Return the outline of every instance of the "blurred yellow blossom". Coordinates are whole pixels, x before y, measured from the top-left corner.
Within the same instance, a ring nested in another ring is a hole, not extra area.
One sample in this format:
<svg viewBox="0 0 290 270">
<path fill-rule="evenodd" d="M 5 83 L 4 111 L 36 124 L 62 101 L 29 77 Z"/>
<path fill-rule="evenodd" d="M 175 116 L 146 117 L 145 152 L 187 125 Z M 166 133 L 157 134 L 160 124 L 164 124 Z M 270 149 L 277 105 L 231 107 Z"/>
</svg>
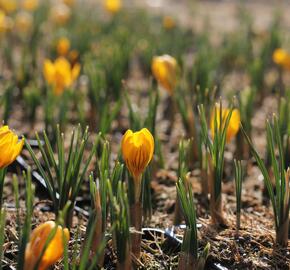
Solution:
<svg viewBox="0 0 290 270">
<path fill-rule="evenodd" d="M 33 18 L 31 14 L 31 13 L 24 11 L 20 11 L 16 14 L 15 19 L 15 23 L 14 25 L 17 32 L 21 33 L 25 33 L 31 30 L 33 23 Z"/>
<path fill-rule="evenodd" d="M 75 0 L 62 0 L 63 2 L 64 3 L 69 6 L 73 6 L 75 2 Z"/>
<path fill-rule="evenodd" d="M 24 137 L 23 139 L 19 141 L 18 136 L 12 131 L 11 131 L 7 125 L 0 127 L 0 153 L 1 151 L 0 160 L 0 167 L 1 169 L 6 167 L 11 164 L 15 160 L 22 150 L 24 142 Z"/>
<path fill-rule="evenodd" d="M 0 11 L 0 33 L 5 33 L 6 31 L 11 30 L 12 26 L 13 26 L 13 22 L 11 18 L 5 15 L 5 14 L 1 9 Z"/>
<path fill-rule="evenodd" d="M 122 146 L 121 144 L 122 150 L 123 158 L 129 171 L 134 178 L 134 179 L 138 179 L 145 169 L 151 160 L 153 156 L 154 150 L 154 140 L 152 135 L 146 127 L 137 132 L 132 132 L 132 130 L 127 130 L 122 139 Z"/>
<path fill-rule="evenodd" d="M 170 16 L 164 16 L 163 19 L 163 27 L 168 30 L 169 30 L 175 27 L 175 20 Z"/>
<path fill-rule="evenodd" d="M 64 90 L 72 86 L 72 85 L 78 77 L 80 72 L 80 66 L 77 62 L 72 68 L 72 66 L 68 60 L 63 57 L 60 57 L 56 59 L 54 63 L 51 60 L 47 59 L 44 62 L 43 70 L 44 76 L 48 84 L 52 86 L 55 95 L 59 95 L 63 93 Z"/>
<path fill-rule="evenodd" d="M 1 10 L 0 11 L 0 31 L 1 33 L 6 32 L 7 28 L 6 23 L 6 17 L 5 13 Z"/>
<path fill-rule="evenodd" d="M 71 11 L 69 7 L 66 4 L 62 3 L 58 3 L 53 6 L 51 10 L 51 15 L 54 22 L 58 24 L 62 25 L 67 23 L 71 16 Z"/>
<path fill-rule="evenodd" d="M 57 224 L 53 221 L 48 221 L 43 223 L 34 229 L 31 234 L 29 242 L 26 247 L 25 252 L 25 263 L 24 270 L 30 270 L 34 269 L 39 259 L 41 259 L 37 270 L 45 270 L 57 262 L 63 256 L 64 248 L 64 239 L 69 240 L 70 236 L 68 229 L 66 228 L 63 229 L 59 224 L 56 229 Z M 42 257 L 41 256 L 42 252 L 45 247 L 46 242 L 48 238 L 55 228 L 56 232 L 46 248 L 44 253 Z"/>
<path fill-rule="evenodd" d="M 161 86 L 169 92 L 169 94 L 172 94 L 177 82 L 177 71 L 178 67 L 177 62 L 172 56 L 166 55 L 162 55 L 164 56 L 155 56 L 153 59 L 151 69 L 152 67 L 152 72 L 155 78 Z"/>
<path fill-rule="evenodd" d="M 0 8 L 2 8 L 6 13 L 10 13 L 14 12 L 17 8 L 17 0 L 0 0 Z"/>
<path fill-rule="evenodd" d="M 104 5 L 105 5 L 105 9 L 109 12 L 113 14 L 117 13 L 121 8 L 122 7 L 122 3 L 121 0 L 105 0 Z"/>
<path fill-rule="evenodd" d="M 67 55 L 70 49 L 71 43 L 70 45 L 70 40 L 68 38 L 64 37 L 63 37 L 59 39 L 57 43 L 57 52 L 59 56 L 63 56 Z"/>
<path fill-rule="evenodd" d="M 27 10 L 28 11 L 32 11 L 36 10 L 39 5 L 39 0 L 22 0 L 22 5 L 23 9 Z"/>
<path fill-rule="evenodd" d="M 275 64 L 276 64 L 286 69 L 289 69 L 290 71 L 290 54 L 285 50 L 281 48 L 279 48 L 275 50 L 272 57 Z"/>
<path fill-rule="evenodd" d="M 229 123 L 226 133 L 226 142 L 228 142 L 236 135 L 239 130 L 240 126 L 240 114 L 238 110 L 236 109 L 235 108 L 232 112 L 232 114 Z M 218 130 L 220 127 L 220 110 L 221 109 L 217 108 L 212 112 L 210 122 L 210 126 L 212 138 L 214 138 L 215 133 L 214 128 L 215 118 L 216 116 L 217 126 Z M 224 127 L 226 119 L 230 111 L 229 109 L 222 109 L 221 115 L 222 117 L 222 124 Z M 217 114 L 215 117 L 215 113 Z"/>
</svg>

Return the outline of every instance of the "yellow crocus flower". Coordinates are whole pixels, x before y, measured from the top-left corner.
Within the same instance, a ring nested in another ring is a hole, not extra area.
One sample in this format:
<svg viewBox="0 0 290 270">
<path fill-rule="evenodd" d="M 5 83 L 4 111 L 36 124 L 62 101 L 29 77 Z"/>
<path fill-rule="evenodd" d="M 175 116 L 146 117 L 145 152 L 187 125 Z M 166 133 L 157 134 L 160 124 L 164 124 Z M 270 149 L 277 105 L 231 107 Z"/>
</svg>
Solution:
<svg viewBox="0 0 290 270">
<path fill-rule="evenodd" d="M 24 137 L 23 139 L 19 141 L 17 135 L 12 131 L 11 131 L 7 125 L 0 127 L 0 154 L 1 152 L 0 159 L 0 167 L 1 169 L 6 167 L 15 161 L 15 160 L 22 150 L 24 142 Z"/>
<path fill-rule="evenodd" d="M 28 11 L 33 11 L 37 9 L 39 5 L 39 0 L 22 0 L 22 5 L 23 9 L 24 9 Z"/>
<path fill-rule="evenodd" d="M 10 13 L 14 12 L 17 8 L 17 0 L 0 0 L 0 8 L 2 8 L 6 13 Z"/>
<path fill-rule="evenodd" d="M 285 50 L 281 48 L 279 48 L 275 50 L 272 57 L 273 58 L 273 62 L 278 65 L 286 69 L 289 69 L 290 71 L 290 54 Z"/>
<path fill-rule="evenodd" d="M 236 135 L 239 130 L 240 126 L 240 114 L 238 110 L 236 109 L 235 108 L 232 112 L 232 114 L 229 123 L 226 133 L 226 142 L 228 142 Z M 220 110 L 219 108 L 215 108 L 217 109 L 213 111 L 211 115 L 210 124 L 210 126 L 212 138 L 214 138 L 215 133 L 214 129 L 215 117 L 215 111 L 217 114 L 216 118 L 217 120 L 217 127 L 219 130 L 220 126 Z M 222 118 L 223 125 L 224 127 L 225 121 L 230 111 L 229 109 L 222 109 Z"/>
<path fill-rule="evenodd" d="M 63 56 L 67 55 L 70 49 L 71 43 L 70 45 L 70 40 L 68 38 L 64 37 L 63 37 L 59 39 L 57 43 L 57 52 L 59 56 Z"/>
<path fill-rule="evenodd" d="M 105 0 L 104 4 L 105 8 L 109 13 L 116 14 L 121 9 L 122 5 L 122 4 L 121 0 Z"/>
<path fill-rule="evenodd" d="M 1 9 L 0 12 L 0 32 L 2 33 L 6 32 L 7 29 L 6 24 L 6 18 L 5 14 Z"/>
<path fill-rule="evenodd" d="M 48 84 L 52 86 L 54 91 L 55 95 L 59 95 L 63 93 L 64 90 L 72 86 L 72 85 L 78 77 L 80 72 L 80 66 L 77 62 L 73 67 L 68 60 L 63 57 L 60 57 L 56 59 L 54 63 L 51 60 L 47 59 L 44 62 L 43 70 L 44 76 Z"/>
<path fill-rule="evenodd" d="M 153 74 L 155 78 L 162 87 L 170 93 L 168 94 L 173 94 L 174 89 L 176 85 L 177 79 L 177 71 L 178 67 L 177 62 L 172 56 L 166 55 L 162 55 L 164 56 L 157 56 L 153 58 L 151 69 Z"/>
<path fill-rule="evenodd" d="M 48 221 L 35 228 L 31 234 L 29 243 L 27 244 L 25 252 L 25 263 L 24 270 L 29 270 L 34 269 L 41 255 L 42 251 L 51 232 L 55 229 L 56 225 L 55 221 Z M 51 265 L 55 264 L 63 255 L 64 249 L 64 237 L 68 242 L 70 235 L 68 229 L 66 228 L 63 229 L 59 224 L 56 231 L 56 232 L 52 239 L 49 243 L 43 255 L 40 260 L 40 264 L 39 265 L 38 270 L 44 270 L 48 269 Z"/>
<path fill-rule="evenodd" d="M 132 132 L 132 130 L 127 130 L 122 139 L 121 145 L 123 158 L 129 171 L 134 179 L 139 179 L 141 175 L 151 160 L 153 156 L 154 148 L 154 140 L 152 135 L 146 127 L 137 132 Z"/>
</svg>

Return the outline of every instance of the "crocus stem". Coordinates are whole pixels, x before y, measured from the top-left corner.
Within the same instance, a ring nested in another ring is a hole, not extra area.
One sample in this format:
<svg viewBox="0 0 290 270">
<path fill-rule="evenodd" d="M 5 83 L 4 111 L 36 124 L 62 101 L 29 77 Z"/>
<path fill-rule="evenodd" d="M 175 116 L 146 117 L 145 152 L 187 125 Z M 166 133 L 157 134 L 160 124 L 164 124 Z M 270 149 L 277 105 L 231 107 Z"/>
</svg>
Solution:
<svg viewBox="0 0 290 270">
<path fill-rule="evenodd" d="M 182 213 L 182 211 L 180 203 L 178 196 L 176 198 L 176 202 L 174 212 L 174 225 L 176 226 L 181 224 L 183 218 Z"/>
<path fill-rule="evenodd" d="M 2 168 L 1 170 L 0 168 L 0 209 L 2 209 L 3 200 L 3 196 L 4 182 L 7 169 L 6 168 Z"/>
<path fill-rule="evenodd" d="M 96 256 L 97 251 L 102 241 L 104 233 L 103 230 L 102 216 L 102 212 L 100 200 L 100 195 L 98 191 L 96 192 L 95 203 L 95 207 L 94 211 L 95 217 L 97 221 L 95 225 L 95 229 L 91 246 L 90 251 L 90 257 L 92 260 L 94 256 Z M 102 268 L 103 266 L 104 257 L 104 253 L 103 251 L 99 258 L 98 263 L 99 267 Z"/>
<path fill-rule="evenodd" d="M 71 204 L 69 207 L 69 208 L 65 216 L 65 221 L 64 219 L 65 224 L 64 224 L 66 228 L 71 228 L 72 226 L 73 215 L 74 209 L 74 204 Z M 59 213 L 55 214 L 58 215 L 58 214 Z"/>
<path fill-rule="evenodd" d="M 214 176 L 214 168 L 213 168 L 211 159 L 209 158 L 208 166 L 209 164 L 208 171 L 209 186 L 210 196 L 210 210 L 212 221 L 213 224 L 218 225 L 222 225 L 222 226 L 226 225 L 226 223 L 223 216 L 222 205 L 222 196 L 221 192 L 217 197 L 215 194 L 215 181 L 217 181 Z"/>
<path fill-rule="evenodd" d="M 137 232 L 133 232 L 131 236 L 131 245 L 132 252 L 137 259 L 139 259 L 141 255 L 141 242 L 142 236 L 141 238 L 142 222 L 142 207 L 141 202 L 135 202 L 134 204 L 130 206 L 130 216 L 131 226 L 135 228 L 133 229 Z"/>
<path fill-rule="evenodd" d="M 139 176 L 135 177 L 134 178 L 134 189 L 135 199 L 135 203 L 140 201 L 141 189 L 141 185 L 142 175 Z"/>
<path fill-rule="evenodd" d="M 194 269 L 195 261 L 193 255 L 185 252 L 181 252 L 179 256 L 178 270 Z"/>
<path fill-rule="evenodd" d="M 236 214 L 236 234 L 239 235 L 240 224 L 240 220 L 241 214 L 239 210 Z"/>
<path fill-rule="evenodd" d="M 181 248 L 181 252 L 182 256 L 180 256 L 181 260 L 180 261 L 184 263 L 186 267 L 183 269 L 196 269 L 191 266 L 196 265 L 198 258 L 198 253 L 197 255 L 198 247 L 196 227 L 196 224 L 194 224 L 194 227 L 187 227 L 184 232 L 183 238 L 183 242 Z"/>
<path fill-rule="evenodd" d="M 235 155 L 237 159 L 244 160 L 245 160 L 249 159 L 250 155 L 250 151 L 249 144 L 247 143 L 241 130 L 239 130 L 239 132 L 237 134 L 237 142 L 236 155 Z M 250 134 L 250 133 L 251 132 L 247 133 Z"/>
<path fill-rule="evenodd" d="M 164 111 L 164 116 L 169 122 L 168 129 L 167 127 L 166 134 L 170 135 L 173 129 L 174 120 L 177 109 L 175 100 L 174 100 L 173 96 L 167 96 L 166 101 L 166 105 Z"/>
<path fill-rule="evenodd" d="M 138 260 L 140 258 L 141 252 L 141 239 L 142 219 L 142 206 L 140 198 L 141 192 L 141 183 L 142 175 L 141 175 L 137 177 L 134 177 L 134 187 L 135 201 L 130 207 L 130 214 L 131 226 L 134 227 L 134 228 L 136 232 L 132 233 L 132 244 L 131 249 L 132 247 L 132 252 Z"/>
<path fill-rule="evenodd" d="M 192 142 L 192 150 L 191 155 L 192 153 L 191 162 L 192 164 L 198 160 L 198 150 L 197 145 L 198 147 L 197 139 L 197 135 L 195 117 L 193 112 L 191 106 L 188 106 L 188 123 L 187 132 L 189 136 L 189 138 L 193 138 L 194 142 L 193 144 Z"/>
<path fill-rule="evenodd" d="M 131 264 L 130 247 L 127 241 L 126 248 L 125 246 L 126 252 L 124 253 L 128 255 L 126 256 L 124 261 L 123 262 L 119 262 L 118 260 L 117 265 L 117 270 L 130 270 L 132 269 Z"/>
<path fill-rule="evenodd" d="M 98 115 L 95 103 L 91 101 L 90 108 L 90 112 L 89 110 L 90 116 L 90 128 L 93 130 L 97 129 L 97 124 L 98 120 L 97 119 L 97 115 Z"/>
<path fill-rule="evenodd" d="M 208 180 L 207 167 L 207 163 L 206 156 L 203 152 L 201 155 L 200 166 L 200 174 L 201 180 L 202 194 L 203 194 L 206 199 L 208 195 Z"/>
<path fill-rule="evenodd" d="M 289 214 L 288 216 L 285 220 L 279 227 L 276 233 L 276 243 L 281 246 L 283 247 L 287 247 L 288 243 L 288 239 L 289 223 Z"/>
<path fill-rule="evenodd" d="M 210 210 L 212 221 L 213 224 L 218 225 L 226 225 L 226 223 L 223 216 L 222 205 L 222 201 L 221 194 L 218 198 L 214 198 L 214 196 L 211 196 L 210 203 Z"/>
</svg>

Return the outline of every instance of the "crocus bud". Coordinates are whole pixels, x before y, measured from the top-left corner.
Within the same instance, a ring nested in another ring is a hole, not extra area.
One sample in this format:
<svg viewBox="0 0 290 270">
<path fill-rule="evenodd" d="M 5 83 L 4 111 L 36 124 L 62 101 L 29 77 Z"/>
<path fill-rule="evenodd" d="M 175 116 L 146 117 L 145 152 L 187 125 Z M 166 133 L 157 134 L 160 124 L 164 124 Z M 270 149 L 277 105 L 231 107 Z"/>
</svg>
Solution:
<svg viewBox="0 0 290 270">
<path fill-rule="evenodd" d="M 177 79 L 177 71 L 178 67 L 177 62 L 172 56 L 166 55 L 162 55 L 164 56 L 157 56 L 153 58 L 152 64 L 151 69 L 152 67 L 152 72 L 155 78 L 162 87 L 170 93 L 168 94 L 173 94 L 174 89 L 176 85 Z"/>
<path fill-rule="evenodd" d="M 6 167 L 12 163 L 17 157 L 20 153 L 23 147 L 24 142 L 24 138 L 20 141 L 18 140 L 18 136 L 12 131 L 10 130 L 8 126 L 4 126 L 0 128 L 0 153 L 1 151 L 0 160 L 0 167 L 1 169 Z"/>
<path fill-rule="evenodd" d="M 238 110 L 236 109 L 235 108 L 232 112 L 231 118 L 230 118 L 228 126 L 226 133 L 226 142 L 228 142 L 236 135 L 239 130 L 240 126 L 240 114 Z M 215 135 L 214 125 L 215 121 L 215 112 L 217 115 L 216 114 L 217 127 L 219 130 L 220 126 L 220 110 L 221 109 L 217 108 L 211 114 L 210 125 L 212 137 L 213 139 Z M 222 127 L 224 127 L 226 119 L 230 111 L 229 109 L 222 109 Z"/>
<path fill-rule="evenodd" d="M 38 270 L 44 270 L 48 269 L 51 265 L 55 264 L 63 255 L 65 241 L 69 241 L 69 232 L 67 228 L 63 228 L 58 225 L 56 232 L 46 248 L 42 257 L 41 256 L 43 250 L 45 246 L 47 240 L 50 235 L 55 228 L 57 224 L 53 221 L 48 221 L 35 228 L 31 234 L 29 243 L 27 244 L 25 252 L 25 265 L 24 270 L 33 270 L 40 258 Z"/>
<path fill-rule="evenodd" d="M 121 144 L 122 150 L 123 158 L 129 171 L 135 180 L 139 178 L 151 160 L 153 156 L 154 148 L 154 140 L 152 135 L 148 129 L 144 128 L 137 132 L 132 132 L 132 130 L 127 130 L 122 139 L 122 146 Z"/>
<path fill-rule="evenodd" d="M 54 94 L 57 95 L 61 95 L 65 89 L 66 89 L 72 86 L 72 85 L 79 75 L 80 71 L 80 66 L 77 62 L 72 68 L 72 66 L 68 60 L 62 57 L 58 57 L 54 63 L 47 59 L 44 61 L 43 72 L 45 79 L 48 84 L 49 85 L 53 87 Z"/>
<path fill-rule="evenodd" d="M 116 14 L 121 8 L 122 4 L 121 0 L 105 0 L 104 4 L 105 8 L 108 12 L 112 14 Z"/>
<path fill-rule="evenodd" d="M 290 54 L 285 50 L 281 48 L 279 48 L 275 50 L 272 57 L 273 58 L 273 62 L 278 65 L 286 69 L 290 69 Z"/>
<path fill-rule="evenodd" d="M 70 40 L 68 38 L 64 37 L 63 37 L 59 39 L 57 43 L 57 52 L 59 56 L 63 56 L 67 55 L 70 49 L 71 43 L 70 45 Z"/>
</svg>

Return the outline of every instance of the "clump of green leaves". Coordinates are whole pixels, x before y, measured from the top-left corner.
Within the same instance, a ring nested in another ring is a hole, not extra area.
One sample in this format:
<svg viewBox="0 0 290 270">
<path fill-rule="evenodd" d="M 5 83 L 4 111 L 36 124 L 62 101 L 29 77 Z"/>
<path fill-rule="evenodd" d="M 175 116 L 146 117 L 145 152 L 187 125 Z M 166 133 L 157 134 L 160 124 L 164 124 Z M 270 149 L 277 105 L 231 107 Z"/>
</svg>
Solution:
<svg viewBox="0 0 290 270">
<path fill-rule="evenodd" d="M 187 176 L 186 176 L 189 170 L 188 167 L 189 156 L 190 152 L 189 152 L 192 142 L 190 139 L 186 140 L 182 139 L 179 143 L 179 151 L 178 168 L 177 175 L 178 179 L 184 179 L 184 181 L 187 181 Z M 182 215 L 179 197 L 177 194 L 175 209 L 174 225 L 179 225 L 182 219 Z"/>
<path fill-rule="evenodd" d="M 214 122 L 214 136 L 212 139 L 209 134 L 207 122 L 203 105 L 199 106 L 200 119 L 201 125 L 201 134 L 203 143 L 207 151 L 208 155 L 208 176 L 210 194 L 210 208 L 212 220 L 214 224 L 224 225 L 225 221 L 223 217 L 222 206 L 222 182 L 224 166 L 224 154 L 226 142 L 226 133 L 233 110 L 232 106 L 225 118 L 222 115 L 222 104 L 220 101 L 219 108 L 215 105 Z M 219 125 L 218 123 L 223 123 Z"/>
<path fill-rule="evenodd" d="M 200 270 L 204 269 L 204 267 L 209 250 L 210 246 L 211 245 L 207 244 L 201 256 L 198 256 L 198 244 L 196 212 L 192 190 L 192 189 L 184 180 L 180 178 L 176 185 L 177 189 L 177 193 L 180 201 L 186 224 L 186 227 L 181 248 L 181 252 L 179 256 L 179 262 L 178 269 L 182 270 L 191 269 L 195 269 Z"/>
<path fill-rule="evenodd" d="M 113 238 L 115 249 L 116 247 L 118 261 L 117 264 L 117 269 L 123 270 L 131 269 L 131 257 L 130 252 L 131 248 L 130 231 L 129 208 L 129 204 L 127 195 L 126 190 L 126 184 L 119 181 L 115 196 L 112 191 L 110 192 L 111 208 L 111 223 L 115 225 L 113 232 Z"/>
<path fill-rule="evenodd" d="M 117 99 L 110 94 L 107 83 L 106 78 L 106 74 L 103 67 L 99 62 L 99 59 L 96 60 L 94 56 L 88 54 L 85 58 L 84 68 L 84 72 L 88 77 L 89 81 L 88 86 L 88 96 L 90 103 L 90 124 L 91 128 L 99 130 L 103 135 L 110 131 L 112 123 L 115 119 L 120 111 L 123 99 L 121 97 Z M 113 101 L 116 99 L 115 103 Z"/>
<path fill-rule="evenodd" d="M 44 164 L 42 165 L 29 144 L 29 142 L 25 140 L 25 144 L 33 160 L 45 182 L 48 192 L 53 203 L 54 210 L 56 215 L 64 208 L 68 201 L 72 202 L 72 207 L 68 213 L 66 226 L 69 227 L 71 222 L 73 208 L 78 194 L 85 177 L 90 162 L 96 151 L 97 144 L 95 141 L 89 156 L 85 162 L 84 157 L 84 152 L 89 143 L 89 138 L 88 127 L 82 134 L 80 126 L 77 129 L 73 130 L 70 141 L 70 145 L 66 156 L 64 146 L 65 137 L 63 133 L 61 133 L 58 126 L 56 136 L 57 140 L 56 144 L 57 154 L 57 158 L 55 157 L 52 146 L 47 136 L 45 130 L 43 133 L 44 145 L 41 144 L 39 135 L 36 133 L 38 144 Z"/>
<path fill-rule="evenodd" d="M 280 127 L 278 118 L 274 115 L 272 124 L 269 120 L 266 125 L 267 131 L 267 144 L 270 153 L 271 169 L 273 172 L 273 180 L 265 164 L 256 150 L 250 139 L 247 135 L 243 129 L 245 137 L 250 145 L 252 153 L 257 162 L 263 176 L 266 187 L 272 204 L 274 215 L 274 219 L 276 234 L 276 243 L 282 246 L 287 246 L 288 242 L 289 214 L 289 185 L 290 169 L 285 167 L 284 152 L 280 131 L 279 127 Z"/>
<path fill-rule="evenodd" d="M 33 210 L 34 196 L 35 192 L 35 188 L 32 184 L 31 173 L 31 171 L 29 167 L 27 173 L 23 173 L 26 185 L 26 196 L 25 201 L 26 211 L 26 215 L 24 220 L 24 224 L 20 224 L 20 219 L 18 219 L 18 228 L 22 228 L 21 231 L 19 238 L 18 248 L 17 269 L 22 270 L 24 269 L 25 257 L 25 250 L 26 246 L 29 241 L 29 240 L 31 229 Z M 19 188 L 15 188 L 14 190 L 15 198 L 19 199 L 18 189 Z M 16 204 L 19 204 L 19 201 L 17 199 Z M 16 183 L 13 185 L 16 187 Z"/>
</svg>

